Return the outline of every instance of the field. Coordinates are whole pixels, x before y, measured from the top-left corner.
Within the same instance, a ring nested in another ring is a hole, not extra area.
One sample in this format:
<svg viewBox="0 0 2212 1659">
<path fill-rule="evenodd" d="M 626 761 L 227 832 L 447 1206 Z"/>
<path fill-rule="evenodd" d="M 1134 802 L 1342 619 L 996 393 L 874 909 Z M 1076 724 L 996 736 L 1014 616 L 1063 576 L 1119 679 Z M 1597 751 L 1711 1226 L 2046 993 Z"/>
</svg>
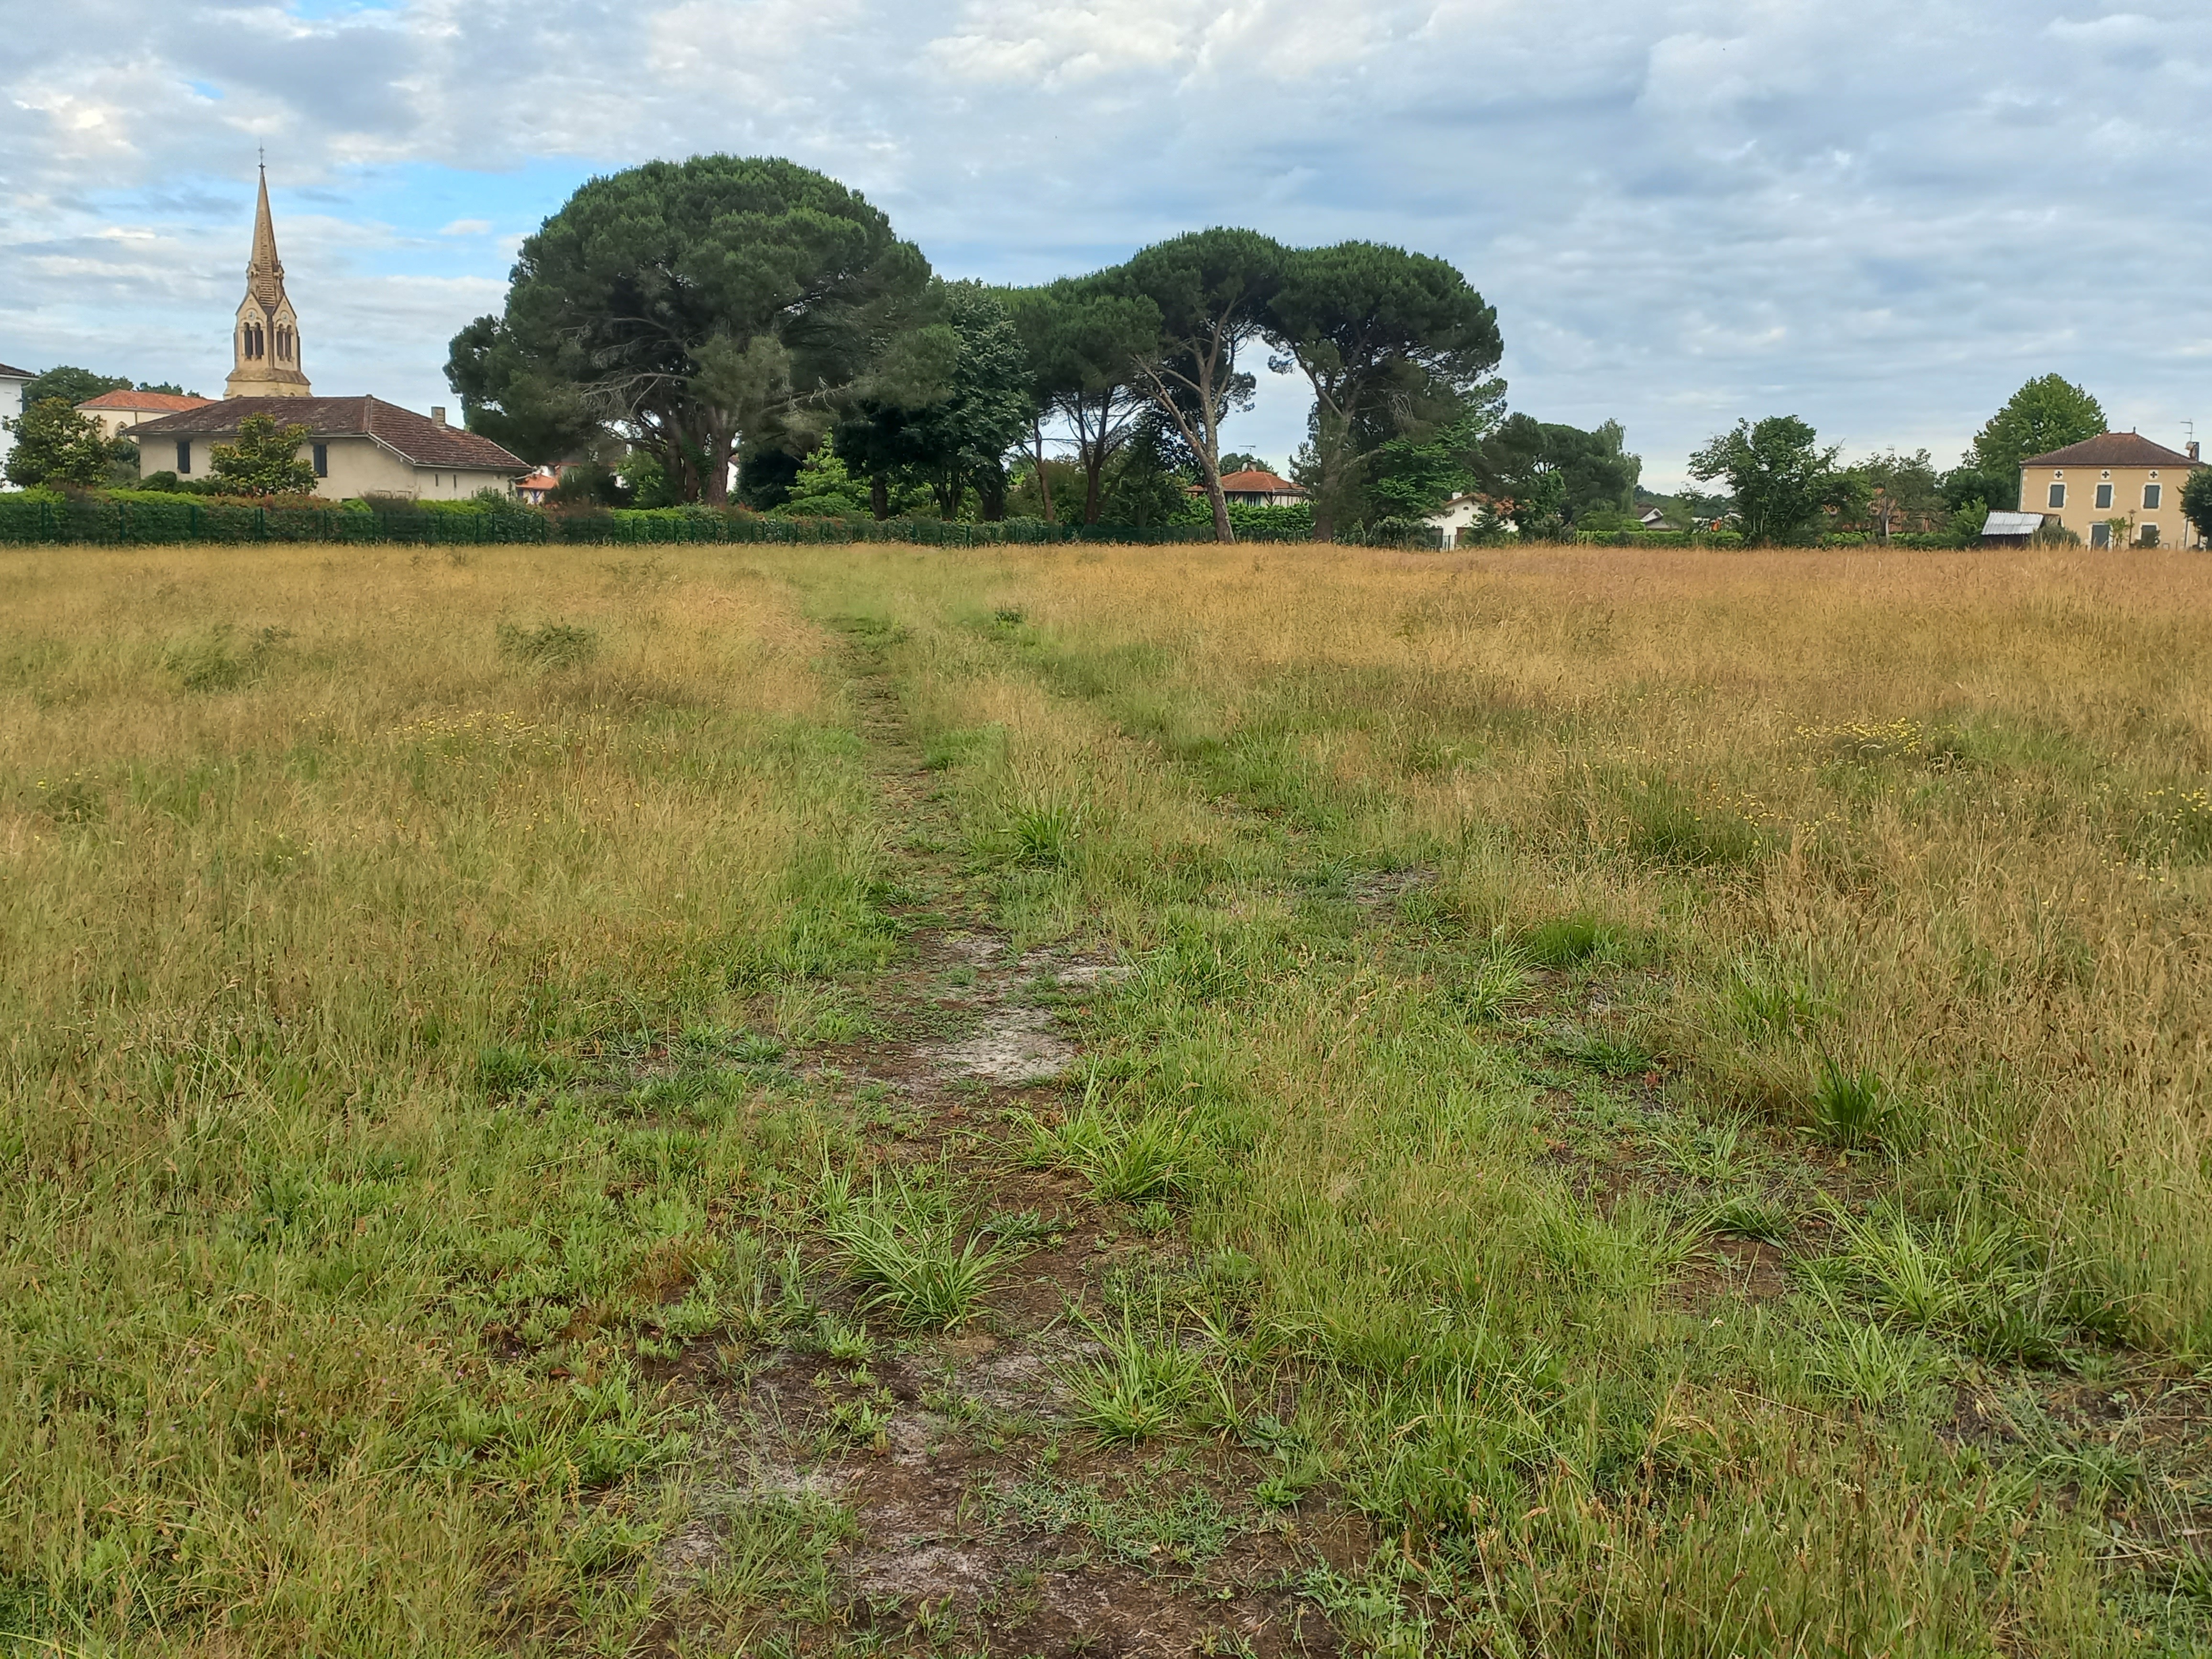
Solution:
<svg viewBox="0 0 2212 1659">
<path fill-rule="evenodd" d="M 2131 1655 L 2212 1653 L 2212 605 L 2197 555 L 1510 550 L 1448 556 L 1282 547 L 949 549 L 679 548 L 621 562 L 592 548 L 26 550 L 0 556 L 0 1652 L 118 1654 Z"/>
</svg>

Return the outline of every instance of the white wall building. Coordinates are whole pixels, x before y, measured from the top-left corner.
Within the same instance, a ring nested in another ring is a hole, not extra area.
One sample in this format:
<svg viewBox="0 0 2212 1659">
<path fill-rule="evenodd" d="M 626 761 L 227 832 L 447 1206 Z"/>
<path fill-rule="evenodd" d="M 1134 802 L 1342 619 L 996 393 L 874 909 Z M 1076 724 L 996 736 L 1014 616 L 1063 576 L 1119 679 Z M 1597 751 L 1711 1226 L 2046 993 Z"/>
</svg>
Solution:
<svg viewBox="0 0 2212 1659">
<path fill-rule="evenodd" d="M 0 363 L 0 421 L 12 422 L 21 414 L 24 405 L 23 391 L 34 376 L 28 371 Z M 0 488 L 13 488 L 4 479 L 5 460 L 13 447 L 15 435 L 12 430 L 0 428 Z"/>
</svg>

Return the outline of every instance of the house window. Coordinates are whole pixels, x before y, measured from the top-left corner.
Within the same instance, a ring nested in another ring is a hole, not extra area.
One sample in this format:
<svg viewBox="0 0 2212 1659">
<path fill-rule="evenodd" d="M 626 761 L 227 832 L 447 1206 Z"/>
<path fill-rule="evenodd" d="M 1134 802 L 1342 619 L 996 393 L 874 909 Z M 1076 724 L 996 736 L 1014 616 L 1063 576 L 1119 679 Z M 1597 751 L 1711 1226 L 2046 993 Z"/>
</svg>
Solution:
<svg viewBox="0 0 2212 1659">
<path fill-rule="evenodd" d="M 2114 494 L 2113 486 L 2109 483 L 2100 483 L 2095 489 L 2095 507 L 2100 510 L 2110 509 L 2113 506 Z"/>
<path fill-rule="evenodd" d="M 327 444 L 317 443 L 312 446 L 312 459 L 313 471 L 318 477 L 328 477 L 329 472 Z"/>
<path fill-rule="evenodd" d="M 2108 523 L 2098 522 L 2090 526 L 2090 545 L 2094 548 L 2109 548 L 2112 541 L 2112 527 Z"/>
<path fill-rule="evenodd" d="M 2063 483 L 2053 483 L 2048 488 L 2047 506 L 2052 509 L 2060 509 L 2065 506 L 2066 487 Z"/>
<path fill-rule="evenodd" d="M 2157 547 L 2160 544 L 2160 528 L 2154 524 L 2144 524 L 2140 528 L 2138 540 L 2139 545 L 2145 547 Z"/>
<path fill-rule="evenodd" d="M 2157 510 L 2161 507 L 2162 487 L 2160 483 L 2146 483 L 2143 487 L 2142 506 L 2146 510 Z"/>
<path fill-rule="evenodd" d="M 191 447 L 189 440 L 177 441 L 175 447 L 175 471 L 180 475 L 189 475 L 191 470 Z"/>
</svg>

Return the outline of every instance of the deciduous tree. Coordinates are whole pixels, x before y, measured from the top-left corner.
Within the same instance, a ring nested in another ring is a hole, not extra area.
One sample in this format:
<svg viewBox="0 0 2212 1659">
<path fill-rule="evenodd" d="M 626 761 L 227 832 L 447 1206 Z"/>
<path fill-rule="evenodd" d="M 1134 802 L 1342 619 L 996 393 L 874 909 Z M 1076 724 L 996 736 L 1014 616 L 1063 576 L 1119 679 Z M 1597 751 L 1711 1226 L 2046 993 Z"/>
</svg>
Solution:
<svg viewBox="0 0 2212 1659">
<path fill-rule="evenodd" d="M 58 398 L 73 406 L 112 391 L 132 389 L 131 378 L 106 376 L 82 368 L 64 365 L 52 368 L 31 380 L 24 388 L 22 395 L 23 407 L 27 410 L 34 403 Z"/>
<path fill-rule="evenodd" d="M 1882 540 L 1888 540 L 1899 526 L 1926 523 L 1943 512 L 1946 492 L 1925 448 L 1904 456 L 1893 449 L 1868 458 L 1851 470 L 1862 486 L 1867 503 L 1867 519 Z"/>
<path fill-rule="evenodd" d="M 1981 496 L 1992 506 L 2014 510 L 2020 506 L 2019 489 L 2021 464 L 2028 457 L 2046 453 L 2102 434 L 2107 428 L 2106 416 L 2095 398 L 2084 389 L 2052 373 L 2028 381 L 2019 389 L 1976 435 L 1966 461 L 1982 479 Z"/>
<path fill-rule="evenodd" d="M 220 487 L 231 494 L 267 495 L 313 493 L 317 479 L 312 464 L 297 453 L 310 434 L 307 425 L 297 423 L 281 425 L 270 415 L 256 414 L 242 420 L 235 442 L 212 447 L 212 475 Z"/>
<path fill-rule="evenodd" d="M 1390 441 L 1427 437 L 1503 395 L 1503 385 L 1492 378 L 1503 350 L 1494 312 L 1449 262 L 1381 244 L 1352 241 L 1289 252 L 1264 316 L 1265 331 L 1279 354 L 1271 366 L 1283 373 L 1294 367 L 1304 374 L 1316 396 L 1310 428 L 1313 455 L 1315 538 L 1331 540 L 1338 523 L 1364 515 L 1362 493 L 1371 457 Z"/>
<path fill-rule="evenodd" d="M 2196 529 L 2202 542 L 2212 545 L 2212 467 L 2201 466 L 2192 470 L 2185 483 L 2179 498 L 2181 509 L 2185 516 Z"/>
<path fill-rule="evenodd" d="M 654 452 L 684 499 L 726 500 L 731 459 L 740 442 L 809 448 L 838 409 L 889 384 L 912 366 L 902 349 L 929 280 L 927 260 L 864 198 L 825 176 L 779 159 L 709 155 L 646 165 L 589 181 L 522 246 L 501 318 L 481 318 L 456 337 L 447 372 L 473 427 L 538 456 L 574 447 L 611 425 Z"/>
<path fill-rule="evenodd" d="M 1549 474 L 1558 477 L 1558 490 L 1544 484 L 1541 518 L 1555 520 L 1532 532 L 1525 513 L 1516 514 L 1524 534 L 1565 533 L 1586 514 L 1601 511 L 1632 512 L 1635 485 L 1640 477 L 1641 459 L 1625 450 L 1625 428 L 1612 420 L 1592 431 L 1516 413 L 1475 444 L 1468 458 L 1476 488 L 1495 499 L 1513 501 L 1518 509 L 1538 499 L 1539 482 Z"/>
<path fill-rule="evenodd" d="M 1031 427 L 1030 368 L 1020 337 L 997 295 L 978 283 L 937 283 L 931 302 L 932 328 L 918 338 L 914 360 L 921 362 L 920 341 L 943 357 L 887 395 L 860 399 L 836 428 L 839 455 L 868 477 L 878 516 L 887 511 L 890 478 L 902 471 L 927 485 L 943 517 L 957 517 L 969 487 L 977 489 L 986 516 L 1002 516 L 1005 490 L 1004 457 Z"/>
<path fill-rule="evenodd" d="M 1835 465 L 1841 447 L 1820 447 L 1815 428 L 1796 416 L 1783 416 L 1752 422 L 1741 420 L 1731 432 L 1717 435 L 1690 457 L 1689 474 L 1700 481 L 1726 480 L 1746 541 L 1761 544 L 1790 539 L 1814 526 L 1827 508 L 1846 505 L 1856 498 L 1855 483 Z"/>
<path fill-rule="evenodd" d="M 23 413 L 5 422 L 16 438 L 7 459 L 5 471 L 9 481 L 20 485 L 65 484 L 90 488 L 106 481 L 110 455 L 109 445 L 97 420 L 76 410 L 70 400 L 61 397 L 49 397 L 27 404 Z"/>
</svg>

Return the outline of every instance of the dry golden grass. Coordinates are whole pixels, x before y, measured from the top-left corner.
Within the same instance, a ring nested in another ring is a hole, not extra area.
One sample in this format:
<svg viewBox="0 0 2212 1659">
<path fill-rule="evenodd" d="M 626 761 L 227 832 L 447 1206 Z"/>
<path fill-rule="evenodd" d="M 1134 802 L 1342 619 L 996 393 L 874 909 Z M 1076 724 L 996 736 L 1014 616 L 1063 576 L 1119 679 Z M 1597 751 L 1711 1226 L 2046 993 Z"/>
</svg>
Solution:
<svg viewBox="0 0 2212 1659">
<path fill-rule="evenodd" d="M 1894 1090 L 1893 1143 L 1911 1149 L 1930 1187 L 1994 1184 L 2125 1302 L 2139 1339 L 2201 1352 L 2212 1346 L 2212 1162 L 2205 1097 L 2212 988 L 2205 899 L 2212 891 L 2212 596 L 2195 555 L 1525 550 L 1450 556 L 1120 549 L 1109 559 L 1008 561 L 982 597 L 1020 607 L 1130 722 L 1181 751 L 1282 740 L 1279 766 L 1316 771 L 1372 817 L 1376 850 L 1443 849 L 1458 902 L 1492 923 L 1518 927 L 1580 910 L 1663 936 L 1677 988 L 1672 1033 L 1725 1088 L 1785 1114 L 1802 1108 L 1817 1075 L 1808 1043 L 1741 1029 L 1726 996 L 1735 966 L 1796 980 L 1823 1006 L 1811 1047 L 1880 1074 Z"/>
<path fill-rule="evenodd" d="M 1086 1018 L 1099 1134 L 1147 1135 L 1201 1253 L 1139 1289 L 1207 1307 L 1224 1412 L 1297 1391 L 1296 1422 L 1250 1422 L 1385 1540 L 1361 1583 L 1319 1575 L 1310 1594 L 1370 1651 L 2136 1653 L 2143 1628 L 2203 1634 L 2203 1447 L 2086 1437 L 2039 1402 L 2124 1374 L 2170 1398 L 2212 1347 L 2206 1073 L 2212 612 L 2194 556 L 1522 550 L 1454 556 L 1183 546 L 1103 550 L 713 550 L 611 562 L 600 550 L 489 550 L 470 561 L 308 548 L 9 554 L 0 576 L 0 1627 L 98 1651 L 625 1650 L 654 1616 L 651 1547 L 680 1498 L 682 1446 L 637 1366 L 758 1316 L 765 1246 L 802 1239 L 838 1104 L 772 1060 L 896 947 L 881 884 L 927 879 L 883 823 L 826 617 L 866 641 L 938 770 L 964 883 L 1019 942 L 1079 935 L 1127 951 L 1138 975 Z M 1693 1304 L 1680 1285 L 1708 1200 L 1771 1199 L 1797 1230 L 1787 1286 Z M 1951 1389 L 2018 1405 L 2015 1442 L 1959 1434 Z M 760 1583 L 806 1582 L 829 1629 L 828 1527 Z M 1618 1166 L 1645 1183 L 1602 1202 L 1568 1172 Z M 1895 1200 L 1894 1244 L 1849 1232 Z M 753 1617 L 789 1590 L 731 1589 Z"/>
<path fill-rule="evenodd" d="M 561 1553 L 584 1489 L 665 1454 L 666 1437 L 612 1343 L 590 1335 L 651 1313 L 663 1282 L 712 1268 L 726 1237 L 711 1218 L 750 1154 L 738 1135 L 628 1199 L 639 1153 L 619 1110 L 509 1116 L 496 1106 L 550 1053 L 577 1061 L 691 1024 L 710 1053 L 748 994 L 819 969 L 878 960 L 888 945 L 865 897 L 881 848 L 823 637 L 758 569 L 717 555 L 612 563 L 594 550 L 493 550 L 461 564 L 386 550 L 270 548 L 11 553 L 0 568 L 0 1631 L 161 1648 L 204 1630 L 222 1651 L 471 1650 L 500 1629 L 558 1628 L 576 1574 Z M 506 1363 L 504 1328 L 576 1332 L 568 1364 Z"/>
</svg>

